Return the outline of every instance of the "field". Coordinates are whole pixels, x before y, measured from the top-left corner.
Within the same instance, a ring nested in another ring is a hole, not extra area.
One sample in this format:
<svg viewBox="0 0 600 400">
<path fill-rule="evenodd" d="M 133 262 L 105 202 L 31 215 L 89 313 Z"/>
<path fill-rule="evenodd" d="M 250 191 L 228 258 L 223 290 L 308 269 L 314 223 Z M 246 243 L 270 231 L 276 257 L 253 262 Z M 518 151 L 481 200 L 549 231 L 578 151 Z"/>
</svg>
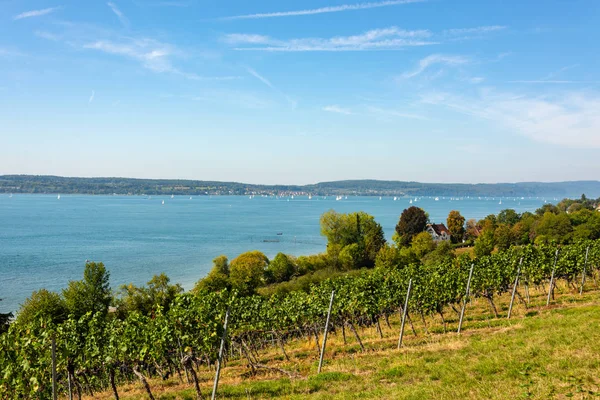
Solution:
<svg viewBox="0 0 600 400">
<path fill-rule="evenodd" d="M 498 299 L 499 317 L 495 319 L 486 301 L 479 298 L 468 305 L 462 335 L 455 334 L 459 318 L 450 308 L 446 313 L 446 334 L 440 318 L 428 317 L 423 320 L 419 315 L 412 315 L 416 336 L 408 323 L 405 334 L 404 345 L 400 350 L 396 350 L 400 318 L 390 319 L 390 326 L 382 324 L 383 339 L 373 327 L 360 332 L 365 349 L 364 353 L 353 336 L 347 332 L 347 345 L 343 341 L 340 331 L 329 335 L 323 372 L 317 376 L 318 352 L 314 340 L 299 340 L 285 344 L 288 361 L 277 347 L 260 350 L 259 357 L 261 363 L 290 372 L 290 376 L 274 369 L 259 369 L 253 377 L 245 362 L 233 361 L 222 370 L 218 398 L 260 399 L 265 398 L 298 399 L 360 398 L 395 399 L 537 399 L 564 398 L 583 399 L 600 398 L 600 291 L 591 281 L 582 297 L 564 283 L 558 286 L 555 300 L 549 308 L 545 306 L 545 294 L 541 288 L 533 293 L 528 306 L 516 299 L 511 320 L 506 318 L 510 298 L 507 294 Z M 154 395 L 160 399 L 195 399 L 195 392 L 192 385 L 180 382 L 176 377 L 165 381 L 154 379 L 150 381 Z M 200 366 L 199 373 L 203 395 L 209 398 L 215 371 Z M 146 399 L 140 384 L 119 387 L 121 399 Z M 94 395 L 97 400 L 114 398 L 108 392 Z"/>
</svg>

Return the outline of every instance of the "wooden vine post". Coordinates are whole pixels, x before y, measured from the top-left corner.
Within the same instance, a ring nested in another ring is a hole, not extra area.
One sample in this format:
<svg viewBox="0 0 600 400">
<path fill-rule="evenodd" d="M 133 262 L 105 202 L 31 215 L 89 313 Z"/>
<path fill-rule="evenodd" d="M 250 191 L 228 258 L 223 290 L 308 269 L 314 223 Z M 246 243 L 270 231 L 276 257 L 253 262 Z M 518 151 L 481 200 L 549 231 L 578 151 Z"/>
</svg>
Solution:
<svg viewBox="0 0 600 400">
<path fill-rule="evenodd" d="M 461 310 L 459 321 L 459 323 L 457 333 L 460 334 L 461 332 L 464 315 L 467 302 L 470 295 L 470 285 L 473 273 L 474 267 L 474 263 L 472 263 L 469 274 L 468 280 L 467 282 L 466 293 Z"/>
<path fill-rule="evenodd" d="M 546 306 L 549 306 L 550 301 L 553 291 L 554 279 L 556 268 L 559 251 L 559 249 L 557 249 L 555 253 L 555 259 L 553 269 L 551 275 L 549 289 L 548 293 Z"/>
<path fill-rule="evenodd" d="M 407 314 L 408 304 L 410 296 L 412 284 L 412 277 L 409 281 L 409 285 L 408 285 L 406 297 L 404 305 L 401 323 L 401 327 L 399 336 L 398 345 L 397 347 L 399 350 L 402 345 L 403 336 Z"/>
<path fill-rule="evenodd" d="M 52 398 L 53 400 L 57 400 L 57 383 L 56 360 L 56 337 L 55 333 L 52 333 L 51 340 L 51 347 L 52 369 Z"/>
<path fill-rule="evenodd" d="M 327 317 L 325 326 L 324 330 L 324 334 L 320 355 L 320 357 L 318 369 L 318 374 L 321 372 L 324 355 L 325 350 L 326 346 L 328 331 L 330 320 L 331 312 L 334 299 L 335 291 L 334 289 L 331 294 L 330 302 Z"/>
<path fill-rule="evenodd" d="M 583 269 L 582 274 L 582 278 L 580 292 L 579 294 L 582 295 L 585 282 L 586 274 L 586 270 L 588 259 L 589 249 L 589 245 L 586 250 L 585 260 Z"/>
<path fill-rule="evenodd" d="M 514 283 L 511 296 L 511 299 L 507 316 L 507 319 L 510 319 L 512 311 L 514 301 L 518 283 L 520 275 L 521 268 L 523 260 L 522 256 L 519 263 L 519 265 Z"/>
<path fill-rule="evenodd" d="M 218 355 L 217 366 L 215 376 L 212 393 L 211 400 L 215 400 L 217 391 L 221 368 L 224 349 L 226 338 L 228 321 L 230 313 L 230 307 L 228 307 L 226 312 L 224 324 L 222 337 L 219 351 Z"/>
</svg>

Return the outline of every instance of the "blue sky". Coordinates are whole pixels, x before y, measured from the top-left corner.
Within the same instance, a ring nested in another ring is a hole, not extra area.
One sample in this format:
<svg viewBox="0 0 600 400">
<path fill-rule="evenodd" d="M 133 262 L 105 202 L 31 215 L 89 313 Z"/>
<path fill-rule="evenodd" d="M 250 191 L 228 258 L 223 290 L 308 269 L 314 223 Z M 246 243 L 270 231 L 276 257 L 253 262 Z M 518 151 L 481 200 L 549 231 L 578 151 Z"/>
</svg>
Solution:
<svg viewBox="0 0 600 400">
<path fill-rule="evenodd" d="M 328 180 L 369 178 L 437 182 L 498 182 L 597 179 L 600 175 L 600 4 L 597 0 L 499 1 L 424 0 L 384 1 L 311 0 L 303 2 L 166 0 L 63 1 L 5 0 L 0 2 L 0 175 L 12 173 L 229 180 L 257 183 L 309 183 Z"/>
</svg>

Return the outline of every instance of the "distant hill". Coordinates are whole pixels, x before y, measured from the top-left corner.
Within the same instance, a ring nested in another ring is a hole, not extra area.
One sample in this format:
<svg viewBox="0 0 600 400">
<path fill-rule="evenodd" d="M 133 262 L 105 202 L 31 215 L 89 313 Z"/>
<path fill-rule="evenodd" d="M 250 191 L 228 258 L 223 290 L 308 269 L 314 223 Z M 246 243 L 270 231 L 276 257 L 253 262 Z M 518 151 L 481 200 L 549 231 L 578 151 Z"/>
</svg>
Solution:
<svg viewBox="0 0 600 400">
<path fill-rule="evenodd" d="M 600 181 L 578 181 L 543 183 L 535 182 L 484 184 L 453 184 L 371 180 L 350 180 L 318 183 L 309 185 L 260 185 L 231 182 L 161 179 L 105 178 L 84 178 L 24 175 L 0 175 L 0 193 L 33 193 L 88 194 L 105 195 L 109 194 L 148 195 L 212 195 L 287 194 L 340 195 L 403 196 L 471 196 L 494 197 L 532 196 L 566 198 L 577 198 L 584 194 L 591 198 L 600 197 Z"/>
</svg>

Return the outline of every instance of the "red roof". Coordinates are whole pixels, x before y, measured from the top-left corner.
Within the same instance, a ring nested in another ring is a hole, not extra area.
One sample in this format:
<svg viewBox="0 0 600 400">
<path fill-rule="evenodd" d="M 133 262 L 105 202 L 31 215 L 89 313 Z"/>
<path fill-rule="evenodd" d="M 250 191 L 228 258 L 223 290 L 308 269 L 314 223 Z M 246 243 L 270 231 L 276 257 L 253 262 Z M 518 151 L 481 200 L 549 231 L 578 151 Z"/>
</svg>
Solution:
<svg viewBox="0 0 600 400">
<path fill-rule="evenodd" d="M 444 224 L 430 224 L 430 225 L 435 232 L 436 234 L 441 236 L 444 232 L 449 235 L 450 235 L 449 231 L 448 230 Z"/>
</svg>

